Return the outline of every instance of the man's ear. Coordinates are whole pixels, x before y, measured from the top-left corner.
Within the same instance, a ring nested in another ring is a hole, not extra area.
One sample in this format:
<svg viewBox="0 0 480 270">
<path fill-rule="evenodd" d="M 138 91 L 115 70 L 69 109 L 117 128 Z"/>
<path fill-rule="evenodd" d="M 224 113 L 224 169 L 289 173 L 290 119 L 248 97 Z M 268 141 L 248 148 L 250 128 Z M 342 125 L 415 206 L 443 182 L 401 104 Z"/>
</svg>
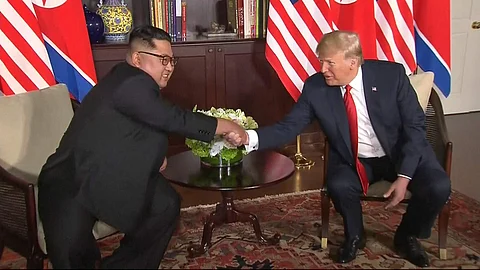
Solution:
<svg viewBox="0 0 480 270">
<path fill-rule="evenodd" d="M 351 58 L 350 61 L 350 68 L 352 69 L 356 67 L 358 63 L 358 59 L 356 58 Z"/>
<path fill-rule="evenodd" d="M 131 61 L 132 65 L 136 67 L 140 67 L 141 60 L 140 58 L 140 54 L 137 52 L 133 52 L 130 57 L 131 57 Z"/>
</svg>

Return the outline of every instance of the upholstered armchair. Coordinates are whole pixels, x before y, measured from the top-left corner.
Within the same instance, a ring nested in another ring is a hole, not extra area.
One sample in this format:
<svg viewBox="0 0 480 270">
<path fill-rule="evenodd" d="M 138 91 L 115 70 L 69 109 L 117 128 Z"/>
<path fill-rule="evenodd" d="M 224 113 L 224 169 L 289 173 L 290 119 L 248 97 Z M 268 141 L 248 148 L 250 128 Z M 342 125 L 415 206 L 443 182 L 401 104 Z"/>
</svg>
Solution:
<svg viewBox="0 0 480 270">
<path fill-rule="evenodd" d="M 433 148 L 439 162 L 443 167 L 450 178 L 452 151 L 452 142 L 449 141 L 441 102 L 436 92 L 432 87 L 434 74 L 429 72 L 419 74 L 410 76 L 410 81 L 416 92 L 420 103 L 426 114 L 426 123 L 427 139 Z M 322 248 L 327 248 L 330 210 L 330 199 L 327 192 L 326 183 L 326 169 L 324 169 L 324 182 L 321 191 L 321 216 L 322 224 L 317 226 L 321 229 L 320 235 Z M 446 259 L 446 249 L 447 231 L 450 208 L 450 201 L 448 201 L 441 212 L 438 219 L 439 258 Z M 367 195 L 362 197 L 361 200 L 368 201 L 386 201 L 383 195 L 390 188 L 390 182 L 383 180 L 370 186 Z M 328 161 L 328 143 L 325 137 L 325 165 Z M 411 194 L 407 191 L 406 198 L 400 203 L 408 203 Z"/>
<path fill-rule="evenodd" d="M 16 95 L 0 97 L 0 252 L 0 258 L 5 246 L 27 258 L 27 268 L 43 268 L 44 260 L 47 256 L 45 240 L 41 221 L 38 216 L 37 205 L 37 178 L 42 167 L 46 160 L 56 149 L 74 114 L 72 107 L 76 107 L 79 103 L 71 102 L 68 90 L 65 85 L 59 84 L 48 88 Z M 103 222 L 97 222 L 93 231 L 97 239 L 104 237 L 117 231 Z"/>
</svg>

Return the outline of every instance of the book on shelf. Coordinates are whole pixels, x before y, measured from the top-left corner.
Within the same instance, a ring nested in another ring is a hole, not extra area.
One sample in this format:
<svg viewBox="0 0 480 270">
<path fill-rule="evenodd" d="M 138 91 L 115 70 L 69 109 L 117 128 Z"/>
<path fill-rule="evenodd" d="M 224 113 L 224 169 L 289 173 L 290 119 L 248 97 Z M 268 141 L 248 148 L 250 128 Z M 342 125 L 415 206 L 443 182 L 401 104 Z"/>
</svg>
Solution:
<svg viewBox="0 0 480 270">
<path fill-rule="evenodd" d="M 151 25 L 160 28 L 166 31 L 174 39 L 186 37 L 186 4 L 185 0 L 150 0 L 150 11 Z"/>
<path fill-rule="evenodd" d="M 267 11 L 269 0 L 227 0 L 227 25 L 232 28 L 233 32 L 238 33 L 240 38 L 256 38 L 265 37 L 266 33 L 266 21 L 268 17 Z"/>
</svg>

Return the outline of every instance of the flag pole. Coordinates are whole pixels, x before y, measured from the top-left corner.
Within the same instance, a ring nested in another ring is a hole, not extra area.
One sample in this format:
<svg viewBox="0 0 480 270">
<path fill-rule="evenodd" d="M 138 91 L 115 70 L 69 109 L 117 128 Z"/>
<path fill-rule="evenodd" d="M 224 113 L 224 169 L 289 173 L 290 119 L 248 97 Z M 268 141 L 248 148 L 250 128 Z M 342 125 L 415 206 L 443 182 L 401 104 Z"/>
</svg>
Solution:
<svg viewBox="0 0 480 270">
<path fill-rule="evenodd" d="M 297 135 L 296 142 L 296 153 L 292 158 L 297 169 L 310 169 L 313 165 L 314 167 L 315 162 L 304 157 L 302 153 L 301 152 L 301 142 L 300 135 Z"/>
</svg>

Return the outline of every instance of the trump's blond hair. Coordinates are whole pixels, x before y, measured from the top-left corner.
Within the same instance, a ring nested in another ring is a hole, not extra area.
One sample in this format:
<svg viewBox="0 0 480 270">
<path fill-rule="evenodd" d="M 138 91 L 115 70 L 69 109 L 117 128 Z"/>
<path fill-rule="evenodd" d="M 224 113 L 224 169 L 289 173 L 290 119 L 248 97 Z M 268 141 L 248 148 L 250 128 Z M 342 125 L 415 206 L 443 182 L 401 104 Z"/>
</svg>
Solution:
<svg viewBox="0 0 480 270">
<path fill-rule="evenodd" d="M 340 52 L 344 53 L 346 59 L 357 58 L 359 65 L 363 64 L 364 60 L 363 54 L 361 46 L 360 39 L 357 33 L 349 31 L 338 30 L 331 32 L 324 35 L 318 44 L 316 48 L 316 52 L 319 57 L 330 55 Z"/>
</svg>

